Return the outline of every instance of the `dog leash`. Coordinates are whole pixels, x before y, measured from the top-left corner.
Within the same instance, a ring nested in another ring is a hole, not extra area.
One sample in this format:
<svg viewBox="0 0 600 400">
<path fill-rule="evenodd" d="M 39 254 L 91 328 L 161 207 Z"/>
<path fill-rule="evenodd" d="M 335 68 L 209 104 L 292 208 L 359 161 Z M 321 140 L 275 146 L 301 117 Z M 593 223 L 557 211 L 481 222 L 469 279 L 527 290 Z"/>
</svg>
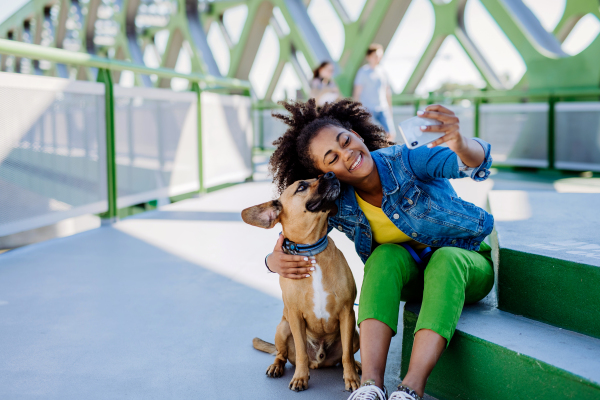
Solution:
<svg viewBox="0 0 600 400">
<path fill-rule="evenodd" d="M 400 243 L 400 245 L 406 249 L 409 253 L 420 269 L 423 270 L 426 268 L 428 262 L 434 251 L 431 247 L 427 247 L 418 254 L 412 247 L 405 243 Z"/>
</svg>

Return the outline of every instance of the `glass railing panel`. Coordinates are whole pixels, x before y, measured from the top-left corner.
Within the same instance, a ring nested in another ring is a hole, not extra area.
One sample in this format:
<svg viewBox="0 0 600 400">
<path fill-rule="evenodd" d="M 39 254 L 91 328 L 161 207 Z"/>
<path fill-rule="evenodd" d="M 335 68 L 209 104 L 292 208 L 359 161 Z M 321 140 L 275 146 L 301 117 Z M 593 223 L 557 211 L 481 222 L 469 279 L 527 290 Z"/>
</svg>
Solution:
<svg viewBox="0 0 600 400">
<path fill-rule="evenodd" d="M 480 137 L 492 145 L 492 156 L 496 165 L 503 165 L 534 167 L 548 167 L 548 111 L 549 107 L 547 103 L 518 103 L 514 104 L 480 104 Z"/>
<path fill-rule="evenodd" d="M 72 81 L 66 79 L 4 73 L 0 73 L 0 119 L 2 126 L 0 137 L 0 227 L 0 237 L 53 224 L 61 220 L 86 214 L 106 212 L 108 207 L 107 203 L 104 90 L 104 85 L 90 82 Z"/>
<path fill-rule="evenodd" d="M 260 111 L 262 122 L 263 136 L 262 134 L 263 144 L 264 149 L 274 149 L 273 142 L 284 134 L 288 127 L 287 125 L 280 120 L 276 118 L 272 117 L 272 112 L 285 114 L 287 112 L 282 109 L 277 109 L 273 110 L 264 110 Z"/>
<path fill-rule="evenodd" d="M 197 115 L 197 95 L 192 92 L 174 92 L 167 89 L 145 88 L 138 87 L 130 88 L 115 86 L 114 90 L 115 104 L 115 127 L 118 197 L 117 204 L 120 208 L 199 190 L 198 168 Z"/>
<path fill-rule="evenodd" d="M 253 125 L 251 115 L 251 100 L 248 96 L 232 95 L 223 95 L 207 92 L 203 92 L 201 96 L 203 153 L 203 174 L 204 184 L 206 188 L 229 183 L 241 182 L 252 175 Z"/>
<path fill-rule="evenodd" d="M 443 105 L 455 113 L 459 120 L 460 132 L 462 135 L 469 138 L 474 137 L 475 133 L 475 107 L 471 102 L 467 100 L 460 103 L 452 105 Z"/>
<path fill-rule="evenodd" d="M 600 102 L 565 102 L 555 104 L 555 165 L 556 169 L 575 170 L 587 170 L 600 171 Z"/>
</svg>

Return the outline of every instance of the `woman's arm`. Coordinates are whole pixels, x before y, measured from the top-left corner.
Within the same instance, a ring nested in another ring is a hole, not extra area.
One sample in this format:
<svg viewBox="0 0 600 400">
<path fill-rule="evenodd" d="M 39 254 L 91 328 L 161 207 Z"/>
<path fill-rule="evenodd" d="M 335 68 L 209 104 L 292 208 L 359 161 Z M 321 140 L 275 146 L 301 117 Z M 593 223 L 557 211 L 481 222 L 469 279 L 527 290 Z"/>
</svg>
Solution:
<svg viewBox="0 0 600 400">
<path fill-rule="evenodd" d="M 483 148 L 480 144 L 473 140 L 468 139 L 461 135 L 459 131 L 459 121 L 454 112 L 440 105 L 429 105 L 425 110 L 418 113 L 419 117 L 435 119 L 441 121 L 443 125 L 437 125 L 425 126 L 421 128 L 422 131 L 433 132 L 445 132 L 444 136 L 429 144 L 428 147 L 432 148 L 447 142 L 449 148 L 457 154 L 465 165 L 473 168 L 478 166 L 485 160 L 485 153 Z"/>
<path fill-rule="evenodd" d="M 292 279 L 300 279 L 310 277 L 310 273 L 314 270 L 313 262 L 307 257 L 296 255 L 285 254 L 282 247 L 284 238 L 282 234 L 280 234 L 273 251 L 265 260 L 265 264 L 270 271 L 276 273 L 285 278 Z"/>
<path fill-rule="evenodd" d="M 490 154 L 491 146 L 486 142 L 480 139 L 466 138 L 460 134 L 459 121 L 453 112 L 440 105 L 430 105 L 424 111 L 417 114 L 421 117 L 435 119 L 441 121 L 443 125 L 437 125 L 422 127 L 422 131 L 439 132 L 445 132 L 444 136 L 428 145 L 412 150 L 403 147 L 403 158 L 418 179 L 425 181 L 437 178 L 443 178 L 454 179 L 469 176 L 460 166 L 460 160 L 469 169 L 471 178 L 477 181 L 485 180 L 489 175 L 489 169 L 492 163 L 492 158 Z M 438 147 L 443 143 L 447 143 L 448 147 Z"/>
</svg>

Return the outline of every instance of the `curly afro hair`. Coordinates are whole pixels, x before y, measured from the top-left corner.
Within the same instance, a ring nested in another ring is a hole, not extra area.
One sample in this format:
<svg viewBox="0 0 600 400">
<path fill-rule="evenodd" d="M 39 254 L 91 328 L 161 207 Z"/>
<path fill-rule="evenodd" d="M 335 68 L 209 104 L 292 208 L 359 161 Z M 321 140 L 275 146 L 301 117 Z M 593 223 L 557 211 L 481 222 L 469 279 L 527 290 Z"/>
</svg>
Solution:
<svg viewBox="0 0 600 400">
<path fill-rule="evenodd" d="M 306 102 L 293 101 L 289 102 L 280 102 L 291 115 L 271 114 L 289 126 L 284 135 L 273 142 L 276 148 L 269 161 L 269 170 L 279 193 L 283 192 L 286 188 L 297 180 L 315 178 L 323 172 L 316 168 L 309 154 L 309 146 L 311 141 L 322 128 L 329 126 L 335 126 L 354 131 L 362 137 L 369 151 L 373 151 L 395 144 L 385 139 L 385 131 L 379 126 L 371 122 L 371 115 L 361 104 L 350 99 L 345 99 L 332 103 L 327 103 L 320 107 L 316 106 L 315 99 L 311 98 Z"/>
</svg>

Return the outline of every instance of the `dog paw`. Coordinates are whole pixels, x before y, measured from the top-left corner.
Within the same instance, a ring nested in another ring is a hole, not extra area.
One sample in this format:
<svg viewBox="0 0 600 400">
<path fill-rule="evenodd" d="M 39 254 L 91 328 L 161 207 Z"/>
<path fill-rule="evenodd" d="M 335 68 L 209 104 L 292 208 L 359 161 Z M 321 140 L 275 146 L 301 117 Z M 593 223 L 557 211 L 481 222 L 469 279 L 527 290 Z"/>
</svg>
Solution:
<svg viewBox="0 0 600 400">
<path fill-rule="evenodd" d="M 279 363 L 274 363 L 267 368 L 266 375 L 273 378 L 277 378 L 283 376 L 284 372 L 284 366 Z"/>
<path fill-rule="evenodd" d="M 305 390 L 308 388 L 308 381 L 310 377 L 307 374 L 306 376 L 298 377 L 294 376 L 289 385 L 289 389 L 297 392 Z"/>
<path fill-rule="evenodd" d="M 362 366 L 361 362 L 355 360 L 355 369 L 358 375 L 362 375 Z"/>
<path fill-rule="evenodd" d="M 350 374 L 348 374 L 344 373 L 345 390 L 351 392 L 355 391 L 356 390 L 360 387 L 360 380 L 355 370 L 352 370 Z"/>
</svg>

